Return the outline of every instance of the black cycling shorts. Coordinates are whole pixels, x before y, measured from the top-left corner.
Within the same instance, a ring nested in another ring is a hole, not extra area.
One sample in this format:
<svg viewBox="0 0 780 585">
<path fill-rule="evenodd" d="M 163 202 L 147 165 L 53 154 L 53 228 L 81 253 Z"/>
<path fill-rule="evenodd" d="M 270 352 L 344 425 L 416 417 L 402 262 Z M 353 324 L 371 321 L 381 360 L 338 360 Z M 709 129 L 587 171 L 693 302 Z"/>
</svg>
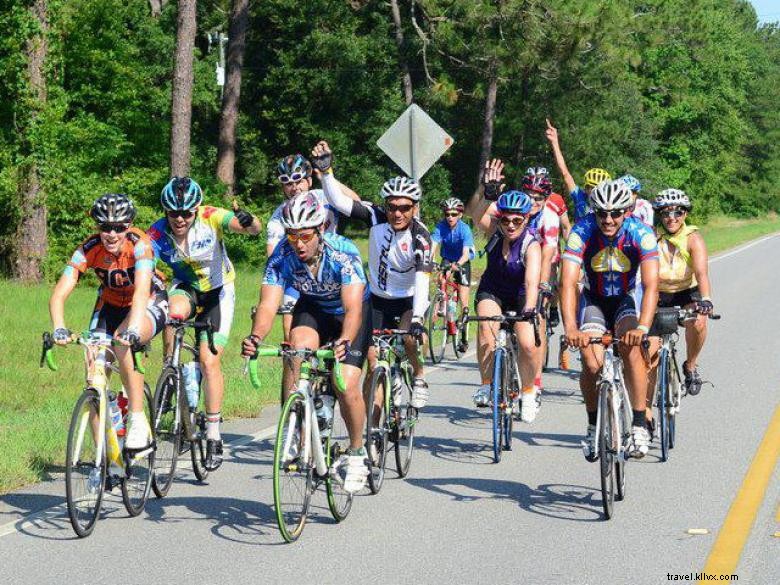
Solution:
<svg viewBox="0 0 780 585">
<path fill-rule="evenodd" d="M 344 315 L 334 315 L 323 312 L 316 302 L 305 295 L 301 295 L 296 303 L 292 313 L 292 320 L 291 331 L 300 326 L 311 328 L 318 332 L 320 346 L 342 338 Z M 350 343 L 350 349 L 342 363 L 360 368 L 362 368 L 371 338 L 370 321 L 370 312 L 364 308 L 361 325 L 356 338 Z"/>
<path fill-rule="evenodd" d="M 692 288 L 681 291 L 671 293 L 669 292 L 659 292 L 658 307 L 679 307 L 684 308 L 691 304 L 701 301 L 702 297 L 697 286 Z"/>
<path fill-rule="evenodd" d="M 480 287 L 476 294 L 474 308 L 475 306 L 475 312 L 480 301 L 485 300 L 491 300 L 498 304 L 502 313 L 513 311 L 519 315 L 523 310 L 525 306 L 525 295 L 523 294 L 513 297 L 502 297 Z"/>
<path fill-rule="evenodd" d="M 113 336 L 122 323 L 130 313 L 131 307 L 119 307 L 105 303 L 99 297 L 95 305 L 89 328 L 93 332 Z M 149 300 L 145 315 L 152 325 L 152 337 L 156 336 L 165 327 L 168 311 L 168 297 L 164 290 L 153 295 Z"/>
<path fill-rule="evenodd" d="M 374 329 L 408 329 L 410 325 L 413 311 L 413 297 L 409 297 L 388 299 L 371 294 L 368 307 L 368 313 L 371 314 L 369 336 Z"/>
<path fill-rule="evenodd" d="M 601 333 L 614 330 L 617 323 L 627 317 L 637 317 L 637 311 L 635 299 L 632 293 L 611 297 L 603 297 L 592 295 L 585 289 L 580 297 L 578 323 L 581 331 Z"/>
<path fill-rule="evenodd" d="M 202 292 L 195 289 L 188 283 L 178 283 L 173 286 L 170 292 L 171 296 L 178 295 L 183 295 L 188 298 L 190 305 L 190 313 L 187 318 L 195 317 L 196 323 L 210 323 L 214 332 L 214 344 L 224 348 L 228 342 L 234 314 L 235 304 L 235 284 L 231 282 L 210 291 Z M 201 341 L 206 340 L 207 334 L 203 331 L 199 333 Z"/>
</svg>

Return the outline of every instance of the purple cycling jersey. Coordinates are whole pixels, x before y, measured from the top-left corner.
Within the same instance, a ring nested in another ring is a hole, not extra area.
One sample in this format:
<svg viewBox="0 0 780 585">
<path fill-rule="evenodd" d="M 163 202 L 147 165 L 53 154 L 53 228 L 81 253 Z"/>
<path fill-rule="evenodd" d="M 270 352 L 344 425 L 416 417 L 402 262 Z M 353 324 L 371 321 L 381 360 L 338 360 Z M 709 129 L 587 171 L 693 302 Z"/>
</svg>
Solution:
<svg viewBox="0 0 780 585">
<path fill-rule="evenodd" d="M 503 250 L 504 237 L 497 232 L 486 247 L 487 253 L 487 267 L 480 281 L 479 291 L 490 293 L 502 299 L 515 300 L 525 294 L 525 254 L 530 244 L 537 241 L 533 230 L 526 228 L 519 238 L 510 243 L 508 257 L 504 259 Z"/>
</svg>

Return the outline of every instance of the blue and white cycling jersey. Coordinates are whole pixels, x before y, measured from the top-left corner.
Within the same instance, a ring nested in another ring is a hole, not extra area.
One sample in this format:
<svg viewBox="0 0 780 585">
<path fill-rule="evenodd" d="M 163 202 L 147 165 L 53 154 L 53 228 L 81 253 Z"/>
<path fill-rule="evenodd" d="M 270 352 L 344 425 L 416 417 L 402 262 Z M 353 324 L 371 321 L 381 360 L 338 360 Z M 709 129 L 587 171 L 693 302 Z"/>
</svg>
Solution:
<svg viewBox="0 0 780 585">
<path fill-rule="evenodd" d="M 302 298 L 306 298 L 315 303 L 324 313 L 336 315 L 344 314 L 341 296 L 341 286 L 356 284 L 365 285 L 367 281 L 358 249 L 348 238 L 327 232 L 323 237 L 324 241 L 322 256 L 316 277 L 312 276 L 311 272 L 286 239 L 280 242 L 268 260 L 262 285 L 280 286 L 285 289 L 291 287 L 298 291 Z M 368 286 L 363 297 L 368 299 Z"/>
<path fill-rule="evenodd" d="M 474 243 L 472 231 L 466 223 L 461 220 L 458 221 L 454 229 L 451 229 L 446 220 L 441 220 L 435 227 L 431 234 L 432 241 L 441 245 L 441 255 L 443 259 L 452 262 L 458 261 L 462 256 L 464 247 L 469 248 L 469 260 L 474 259 Z"/>
</svg>

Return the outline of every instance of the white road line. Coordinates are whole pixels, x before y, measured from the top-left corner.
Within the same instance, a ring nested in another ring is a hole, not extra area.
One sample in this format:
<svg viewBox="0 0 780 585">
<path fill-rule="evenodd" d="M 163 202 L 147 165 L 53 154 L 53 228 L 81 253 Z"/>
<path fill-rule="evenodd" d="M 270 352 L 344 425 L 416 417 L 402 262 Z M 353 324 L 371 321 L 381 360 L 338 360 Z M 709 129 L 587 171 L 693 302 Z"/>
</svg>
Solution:
<svg viewBox="0 0 780 585">
<path fill-rule="evenodd" d="M 776 232 L 776 233 L 768 235 L 748 243 L 744 245 L 732 250 L 716 256 L 710 259 L 710 264 L 715 262 L 734 255 L 766 241 L 775 237 L 780 236 L 780 232 Z"/>
</svg>

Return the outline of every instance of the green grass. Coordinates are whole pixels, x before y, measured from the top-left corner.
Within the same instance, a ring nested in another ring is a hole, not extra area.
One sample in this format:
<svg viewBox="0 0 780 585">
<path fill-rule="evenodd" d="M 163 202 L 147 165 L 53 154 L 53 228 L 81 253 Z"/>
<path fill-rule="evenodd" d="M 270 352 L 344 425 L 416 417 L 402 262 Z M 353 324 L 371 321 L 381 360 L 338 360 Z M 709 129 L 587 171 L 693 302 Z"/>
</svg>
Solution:
<svg viewBox="0 0 780 585">
<path fill-rule="evenodd" d="M 50 329 L 48 310 L 49 286 L 25 287 L 9 281 L 0 281 L 0 377 L 0 493 L 40 480 L 63 463 L 70 413 L 83 384 L 83 363 L 81 351 L 75 346 L 55 350 L 60 369 L 57 373 L 38 367 L 41 333 Z M 280 364 L 275 359 L 264 362 L 260 371 L 263 388 L 260 392 L 254 391 L 242 373 L 243 363 L 239 355 L 240 341 L 249 330 L 249 310 L 257 299 L 261 270 L 246 267 L 238 269 L 236 310 L 231 338 L 223 362 L 226 381 L 224 412 L 226 418 L 257 416 L 262 406 L 278 399 Z M 762 219 L 746 220 L 718 217 L 701 228 L 711 254 L 763 235 L 780 230 L 780 217 L 772 215 Z M 87 326 L 95 298 L 95 288 L 83 285 L 75 290 L 66 307 L 67 322 L 72 329 L 79 330 Z M 147 361 L 147 380 L 153 388 L 160 367 L 161 343 L 155 339 L 154 349 Z M 278 318 L 268 342 L 278 342 L 282 336 Z M 473 273 L 477 277 L 484 271 L 485 258 L 474 260 Z M 361 237 L 355 241 L 366 259 L 367 239 Z"/>
</svg>

